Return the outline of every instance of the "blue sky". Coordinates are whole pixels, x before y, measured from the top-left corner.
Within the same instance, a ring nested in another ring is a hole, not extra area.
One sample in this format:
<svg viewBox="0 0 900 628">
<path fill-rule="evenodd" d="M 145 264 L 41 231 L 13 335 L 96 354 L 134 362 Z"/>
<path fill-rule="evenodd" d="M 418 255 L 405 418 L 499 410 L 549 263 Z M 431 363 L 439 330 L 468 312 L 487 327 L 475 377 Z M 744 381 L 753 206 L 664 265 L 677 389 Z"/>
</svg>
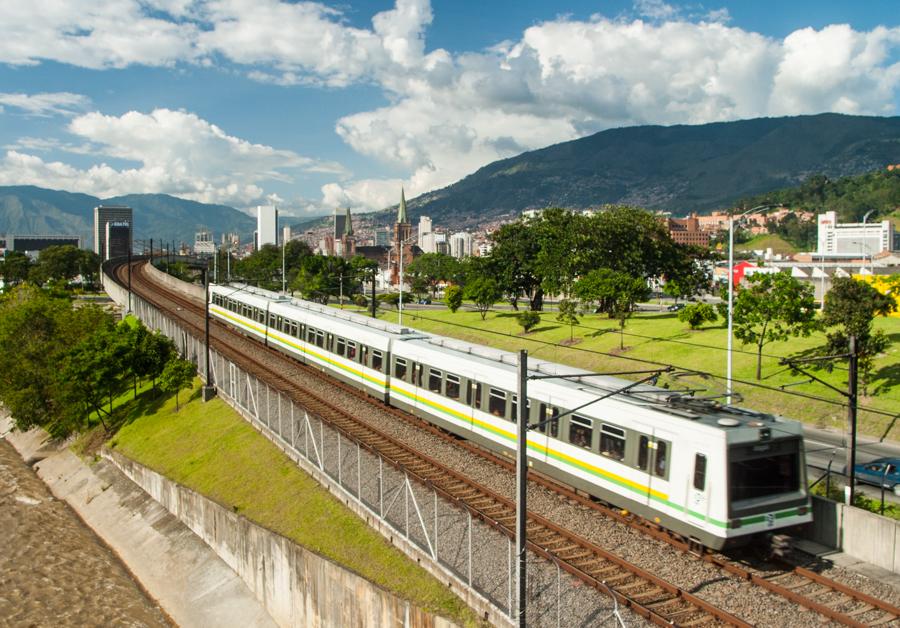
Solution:
<svg viewBox="0 0 900 628">
<path fill-rule="evenodd" d="M 896 116 L 900 107 L 900 27 L 896 0 L 687 3 L 563 0 L 557 3 L 538 1 L 409 0 L 325 3 L 258 0 L 47 0 L 3 4 L 0 32 L 0 185 L 30 184 L 103 196 L 154 191 L 245 208 L 268 201 L 297 216 L 349 205 L 358 211 L 382 208 L 397 201 L 402 184 L 409 198 L 454 182 L 491 161 L 610 128 L 640 124 L 690 124 L 764 116 L 833 112 Z"/>
</svg>

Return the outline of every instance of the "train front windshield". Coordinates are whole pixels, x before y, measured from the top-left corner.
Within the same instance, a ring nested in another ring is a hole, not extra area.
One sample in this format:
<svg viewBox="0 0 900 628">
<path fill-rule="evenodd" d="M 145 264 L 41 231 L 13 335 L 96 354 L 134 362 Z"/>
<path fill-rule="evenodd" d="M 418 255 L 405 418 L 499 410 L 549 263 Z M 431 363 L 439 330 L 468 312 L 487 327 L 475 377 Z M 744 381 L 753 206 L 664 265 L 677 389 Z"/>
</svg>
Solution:
<svg viewBox="0 0 900 628">
<path fill-rule="evenodd" d="M 803 472 L 800 439 L 793 439 L 784 441 L 764 442 L 734 446 L 730 448 L 729 465 L 730 500 L 732 504 L 770 502 L 771 498 L 801 491 L 803 486 Z"/>
</svg>

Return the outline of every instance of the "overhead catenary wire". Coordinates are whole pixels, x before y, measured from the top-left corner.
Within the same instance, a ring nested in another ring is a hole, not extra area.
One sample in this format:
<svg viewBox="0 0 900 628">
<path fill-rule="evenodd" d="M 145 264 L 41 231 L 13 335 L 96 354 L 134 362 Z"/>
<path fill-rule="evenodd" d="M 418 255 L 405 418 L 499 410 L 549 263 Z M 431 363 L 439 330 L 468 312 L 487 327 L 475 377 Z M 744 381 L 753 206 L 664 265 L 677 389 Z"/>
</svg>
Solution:
<svg viewBox="0 0 900 628">
<path fill-rule="evenodd" d="M 417 313 L 409 313 L 408 316 L 439 324 L 443 324 L 510 338 L 515 338 L 550 347 L 560 348 L 590 354 L 599 355 L 636 362 L 653 366 L 668 367 L 683 371 L 689 371 L 720 381 L 724 381 L 725 377 L 713 373 L 679 365 L 660 361 L 623 355 L 580 347 L 563 345 L 549 341 L 515 335 L 508 332 L 503 332 L 465 324 L 430 318 Z M 799 391 L 791 391 L 751 381 L 736 379 L 732 377 L 733 382 L 739 384 L 775 393 L 812 400 L 841 408 L 847 408 L 846 402 Z M 897 413 L 867 407 L 859 405 L 859 411 L 892 418 L 896 417 Z"/>
</svg>

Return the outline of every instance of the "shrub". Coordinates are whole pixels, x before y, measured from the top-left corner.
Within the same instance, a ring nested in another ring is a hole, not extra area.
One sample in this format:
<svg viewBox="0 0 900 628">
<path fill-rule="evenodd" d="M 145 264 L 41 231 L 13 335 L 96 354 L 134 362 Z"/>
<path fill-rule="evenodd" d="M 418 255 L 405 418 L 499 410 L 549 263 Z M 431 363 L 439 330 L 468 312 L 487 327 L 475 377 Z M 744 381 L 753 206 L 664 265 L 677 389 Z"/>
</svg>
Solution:
<svg viewBox="0 0 900 628">
<path fill-rule="evenodd" d="M 361 308 L 366 308 L 369 302 L 365 295 L 361 294 L 354 295 L 353 301 L 355 305 Z"/>
<path fill-rule="evenodd" d="M 520 312 L 516 317 L 517 321 L 522 327 L 524 332 L 527 333 L 538 324 L 540 323 L 541 319 L 539 312 L 529 311 Z"/>
<path fill-rule="evenodd" d="M 717 320 L 718 316 L 714 308 L 709 303 L 691 303 L 678 312 L 678 317 L 679 321 L 687 323 L 691 329 L 697 329 L 706 322 L 713 322 Z"/>
<path fill-rule="evenodd" d="M 452 313 L 456 312 L 462 304 L 463 298 L 463 291 L 458 285 L 451 285 L 446 288 L 445 292 L 444 301 L 448 308 Z"/>
</svg>

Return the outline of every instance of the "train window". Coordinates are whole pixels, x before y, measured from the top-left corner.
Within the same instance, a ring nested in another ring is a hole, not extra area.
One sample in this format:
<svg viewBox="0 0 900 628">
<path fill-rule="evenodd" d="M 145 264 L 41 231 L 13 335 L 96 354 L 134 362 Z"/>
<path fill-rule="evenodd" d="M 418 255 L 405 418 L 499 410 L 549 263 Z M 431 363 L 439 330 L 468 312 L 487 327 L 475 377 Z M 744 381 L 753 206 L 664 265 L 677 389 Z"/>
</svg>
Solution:
<svg viewBox="0 0 900 628">
<path fill-rule="evenodd" d="M 473 385 L 475 389 L 474 398 L 474 406 L 477 410 L 481 408 L 482 384 L 473 382 L 472 386 Z"/>
<path fill-rule="evenodd" d="M 325 335 L 323 331 L 317 330 L 316 333 L 316 345 L 321 348 L 324 348 Z"/>
<path fill-rule="evenodd" d="M 407 363 L 405 359 L 399 358 L 395 358 L 394 371 L 394 377 L 398 379 L 405 380 L 407 371 Z"/>
<path fill-rule="evenodd" d="M 695 460 L 693 482 L 693 486 L 696 490 L 703 491 L 705 490 L 705 483 L 707 460 L 706 455 L 697 453 L 695 456 Z"/>
<path fill-rule="evenodd" d="M 569 424 L 569 442 L 577 446 L 590 449 L 592 441 L 592 420 L 576 415 L 572 415 Z"/>
<path fill-rule="evenodd" d="M 650 450 L 649 445 L 649 437 L 642 435 L 639 437 L 638 452 L 638 466 L 641 470 L 648 471 L 649 455 Z"/>
<path fill-rule="evenodd" d="M 491 414 L 498 417 L 505 417 L 506 409 L 506 392 L 494 388 L 490 388 L 489 393 L 489 402 L 488 409 Z"/>
<path fill-rule="evenodd" d="M 601 428 L 600 443 L 600 453 L 617 460 L 623 460 L 625 453 L 625 431 L 620 428 L 605 424 L 602 424 Z"/>
<path fill-rule="evenodd" d="M 372 368 L 380 372 L 382 371 L 383 356 L 382 352 L 377 350 L 372 350 Z"/>
<path fill-rule="evenodd" d="M 338 337 L 336 343 L 336 354 L 343 356 L 345 353 L 346 343 L 343 338 Z"/>
<path fill-rule="evenodd" d="M 269 327 L 274 328 L 275 328 L 278 323 L 277 324 L 277 319 L 275 315 L 270 313 L 269 318 Z"/>
<path fill-rule="evenodd" d="M 656 441 L 656 453 L 654 461 L 654 474 L 658 477 L 665 478 L 667 474 L 667 465 L 668 445 L 666 441 Z"/>
<path fill-rule="evenodd" d="M 435 393 L 439 394 L 441 393 L 442 379 L 442 372 L 438 370 L 434 369 L 429 369 L 428 386 L 428 390 Z"/>
<path fill-rule="evenodd" d="M 546 434 L 549 428 L 550 437 L 557 437 L 559 429 L 559 421 L 558 417 L 560 413 L 558 408 L 541 403 L 539 410 L 539 416 L 540 422 L 537 429 L 542 433 Z"/>
<path fill-rule="evenodd" d="M 356 343 L 351 341 L 347 341 L 347 348 L 346 357 L 352 360 L 355 360 L 357 355 L 357 348 Z"/>
<path fill-rule="evenodd" d="M 413 383 L 418 387 L 422 387 L 422 380 L 423 376 L 424 366 L 420 364 L 414 364 L 413 369 Z"/>
<path fill-rule="evenodd" d="M 315 339 L 316 333 L 314 329 L 312 328 L 308 328 L 307 331 L 307 342 L 311 344 L 315 344 Z"/>
<path fill-rule="evenodd" d="M 446 397 L 453 399 L 459 399 L 460 395 L 460 377 L 447 373 L 446 378 Z"/>
</svg>

